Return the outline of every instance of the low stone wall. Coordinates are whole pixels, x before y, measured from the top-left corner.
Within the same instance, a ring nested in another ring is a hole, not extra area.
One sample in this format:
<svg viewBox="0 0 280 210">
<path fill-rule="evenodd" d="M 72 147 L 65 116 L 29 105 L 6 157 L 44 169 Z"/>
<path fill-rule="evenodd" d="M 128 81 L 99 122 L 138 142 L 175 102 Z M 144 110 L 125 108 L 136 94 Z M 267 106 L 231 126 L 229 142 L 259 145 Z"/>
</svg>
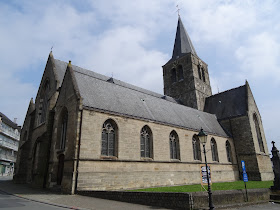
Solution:
<svg viewBox="0 0 280 210">
<path fill-rule="evenodd" d="M 190 198 L 188 193 L 177 193 L 155 192 L 136 192 L 116 191 L 78 191 L 77 194 L 89 196 L 106 199 L 126 202 L 133 203 L 141 204 L 151 206 L 155 206 L 169 208 L 176 208 L 176 209 L 180 208 L 189 209 L 190 204 L 189 203 L 189 198 Z"/>
<path fill-rule="evenodd" d="M 180 193 L 154 192 L 138 192 L 116 191 L 78 191 L 77 194 L 112 200 L 141 204 L 150 206 L 154 206 L 175 209 L 199 209 L 208 207 L 208 192 Z M 243 205 L 253 204 L 263 202 L 268 202 L 270 198 L 270 189 L 248 189 L 248 198 L 249 202 L 246 202 L 246 195 L 245 190 L 243 190 L 213 191 L 213 202 L 216 207 L 225 207 Z"/>
<path fill-rule="evenodd" d="M 213 191 L 213 194 L 212 194 L 214 206 L 221 207 L 235 206 L 244 205 L 257 204 L 255 203 L 268 202 L 270 199 L 270 193 L 271 193 L 269 189 L 250 189 L 247 191 L 248 195 L 248 203 L 246 200 L 246 194 L 245 190 L 231 190 L 217 191 Z M 194 209 L 206 207 L 208 206 L 208 193 L 206 192 L 195 192 L 190 196 L 192 196 L 193 204 Z"/>
</svg>

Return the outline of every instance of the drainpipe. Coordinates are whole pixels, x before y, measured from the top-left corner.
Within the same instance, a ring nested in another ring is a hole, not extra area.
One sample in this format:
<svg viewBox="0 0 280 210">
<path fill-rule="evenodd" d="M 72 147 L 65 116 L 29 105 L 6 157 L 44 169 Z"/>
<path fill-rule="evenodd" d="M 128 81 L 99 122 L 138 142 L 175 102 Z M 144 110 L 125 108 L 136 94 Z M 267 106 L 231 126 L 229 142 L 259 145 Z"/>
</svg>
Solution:
<svg viewBox="0 0 280 210">
<path fill-rule="evenodd" d="M 75 185 L 74 194 L 78 193 L 77 192 L 78 175 L 79 160 L 80 158 L 80 152 L 81 136 L 82 123 L 83 115 L 83 108 L 81 111 L 80 120 L 79 133 L 78 148 L 77 156 L 76 165 L 76 170 Z"/>
</svg>

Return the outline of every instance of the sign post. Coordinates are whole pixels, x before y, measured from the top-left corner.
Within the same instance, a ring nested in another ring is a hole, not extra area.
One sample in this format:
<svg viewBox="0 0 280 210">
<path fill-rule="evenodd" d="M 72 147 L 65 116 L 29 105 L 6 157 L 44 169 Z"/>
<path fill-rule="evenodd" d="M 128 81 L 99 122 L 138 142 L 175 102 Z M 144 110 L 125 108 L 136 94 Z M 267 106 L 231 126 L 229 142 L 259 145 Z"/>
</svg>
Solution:
<svg viewBox="0 0 280 210">
<path fill-rule="evenodd" d="M 207 173 L 206 166 L 202 165 L 201 166 L 201 185 L 208 185 L 207 178 Z M 209 183 L 212 184 L 211 179 L 211 170 L 209 165 L 208 167 L 208 173 L 209 179 Z"/>
<path fill-rule="evenodd" d="M 248 196 L 247 191 L 246 182 L 248 182 L 248 176 L 246 172 L 245 163 L 246 162 L 242 160 L 241 162 L 243 174 L 243 180 L 245 185 L 246 199 L 248 203 Z"/>
</svg>

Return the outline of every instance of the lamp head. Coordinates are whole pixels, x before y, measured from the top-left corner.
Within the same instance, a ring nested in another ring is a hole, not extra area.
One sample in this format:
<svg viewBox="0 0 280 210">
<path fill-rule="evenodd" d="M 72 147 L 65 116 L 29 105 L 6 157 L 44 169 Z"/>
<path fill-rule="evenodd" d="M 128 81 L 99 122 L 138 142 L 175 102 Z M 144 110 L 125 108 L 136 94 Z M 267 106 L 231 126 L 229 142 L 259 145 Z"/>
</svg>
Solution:
<svg viewBox="0 0 280 210">
<path fill-rule="evenodd" d="M 199 139 L 202 144 L 206 144 L 207 140 L 207 134 L 203 131 L 202 127 L 201 129 L 197 136 L 198 136 Z"/>
</svg>

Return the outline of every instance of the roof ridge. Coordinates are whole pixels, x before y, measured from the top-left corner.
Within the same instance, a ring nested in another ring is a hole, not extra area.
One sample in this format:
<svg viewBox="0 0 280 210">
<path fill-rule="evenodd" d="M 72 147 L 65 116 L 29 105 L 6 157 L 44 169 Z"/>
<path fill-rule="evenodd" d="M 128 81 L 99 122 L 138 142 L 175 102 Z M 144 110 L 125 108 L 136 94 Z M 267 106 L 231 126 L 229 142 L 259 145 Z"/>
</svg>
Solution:
<svg viewBox="0 0 280 210">
<path fill-rule="evenodd" d="M 154 95 L 143 92 L 132 88 L 126 87 L 122 85 L 114 83 L 111 83 L 111 84 L 120 86 L 121 87 L 136 91 L 142 93 L 149 95 L 155 98 L 164 100 L 164 101 L 168 102 L 185 107 L 186 108 L 193 110 L 199 113 L 203 113 L 208 115 L 212 115 L 216 116 L 215 115 L 207 112 L 201 111 L 191 107 L 186 106 L 182 104 L 173 102 L 172 101 L 161 98 L 162 97 L 165 96 L 172 98 L 171 96 L 165 95 L 161 95 L 161 97 L 159 97 L 154 96 Z M 78 70 L 73 69 L 73 71 L 81 74 L 84 75 L 97 79 L 104 82 L 107 82 L 107 80 L 104 80 L 82 72 L 76 71 Z M 96 73 L 97 72 L 89 71 L 91 70 L 83 69 L 94 73 Z M 131 85 L 132 84 L 126 83 L 127 84 Z M 146 90 L 146 89 L 141 88 L 141 89 Z M 156 92 L 150 91 L 151 92 L 155 93 Z M 123 81 L 119 80 L 117 81 L 121 81 L 121 82 Z M 176 101 L 174 98 L 173 99 Z M 80 66 L 79 68 L 81 68 Z M 97 74 L 99 74 L 98 72 Z M 100 75 L 102 75 L 101 73 Z M 103 76 L 105 76 L 104 74 Z M 136 85 L 135 87 L 137 87 Z M 147 91 L 149 91 L 148 89 Z M 156 94 L 158 94 L 157 92 Z"/>
<path fill-rule="evenodd" d="M 226 90 L 222 92 L 217 93 L 206 98 L 216 97 L 215 96 L 226 93 L 227 92 L 229 92 L 236 89 L 246 86 L 246 85 L 247 84 L 243 85 L 233 88 Z"/>
<path fill-rule="evenodd" d="M 129 87 L 124 86 L 120 84 L 118 84 L 114 82 L 115 83 L 110 83 L 116 85 L 129 89 L 139 92 L 152 96 L 157 98 L 161 98 L 163 95 L 149 90 L 139 87 L 137 88 L 140 88 L 144 90 L 148 90 L 146 91 L 157 94 L 161 96 L 161 97 L 158 97 L 157 97 L 152 94 L 150 94 L 146 92 L 142 91 Z M 87 74 L 73 69 L 73 71 L 74 71 L 81 74 L 97 79 L 105 82 L 108 82 L 108 80 L 104 80 L 100 78 L 95 77 L 92 75 Z M 127 83 L 117 79 L 114 79 L 114 81 L 119 81 L 126 84 L 137 87 L 137 86 Z M 83 69 L 89 71 L 91 70 Z M 91 71 L 91 72 L 96 73 L 96 72 Z M 81 68 L 80 66 L 79 68 Z M 98 72 L 97 74 L 99 74 Z M 103 76 L 105 76 L 104 74 Z"/>
<path fill-rule="evenodd" d="M 116 84 L 115 82 L 113 84 L 126 88 L 149 95 L 156 97 L 155 94 L 159 96 L 156 98 L 160 98 L 164 96 L 163 94 L 157 93 L 150 90 L 145 89 L 131 84 L 118 79 L 113 78 L 114 80 L 114 81 L 118 81 L 122 83 L 127 84 L 127 85 L 135 87 L 136 88 L 126 87 L 120 84 Z M 84 73 L 77 70 L 73 68 L 73 72 L 74 71 L 81 74 L 89 76 L 93 78 L 95 78 L 102 81 L 105 81 L 111 78 L 112 77 L 109 77 L 91 70 L 80 67 L 76 65 L 71 65 L 74 67 L 76 67 L 82 69 L 82 70 L 91 72 L 95 74 L 99 74 L 101 76 L 107 77 L 107 79 L 105 80 L 102 79 L 89 74 Z M 54 59 L 62 62 L 63 62 L 67 64 L 67 62 L 58 59 Z M 142 91 L 138 90 L 140 89 L 144 90 Z M 167 97 L 171 97 L 171 98 L 173 97 L 169 96 Z M 177 100 L 173 98 L 175 101 Z M 143 92 L 146 91 L 148 92 Z M 149 92 L 151 93 L 146 93 Z M 155 95 L 153 95 L 154 93 Z M 172 102 L 171 100 L 170 102 Z M 175 103 L 174 101 L 173 103 Z"/>
</svg>

